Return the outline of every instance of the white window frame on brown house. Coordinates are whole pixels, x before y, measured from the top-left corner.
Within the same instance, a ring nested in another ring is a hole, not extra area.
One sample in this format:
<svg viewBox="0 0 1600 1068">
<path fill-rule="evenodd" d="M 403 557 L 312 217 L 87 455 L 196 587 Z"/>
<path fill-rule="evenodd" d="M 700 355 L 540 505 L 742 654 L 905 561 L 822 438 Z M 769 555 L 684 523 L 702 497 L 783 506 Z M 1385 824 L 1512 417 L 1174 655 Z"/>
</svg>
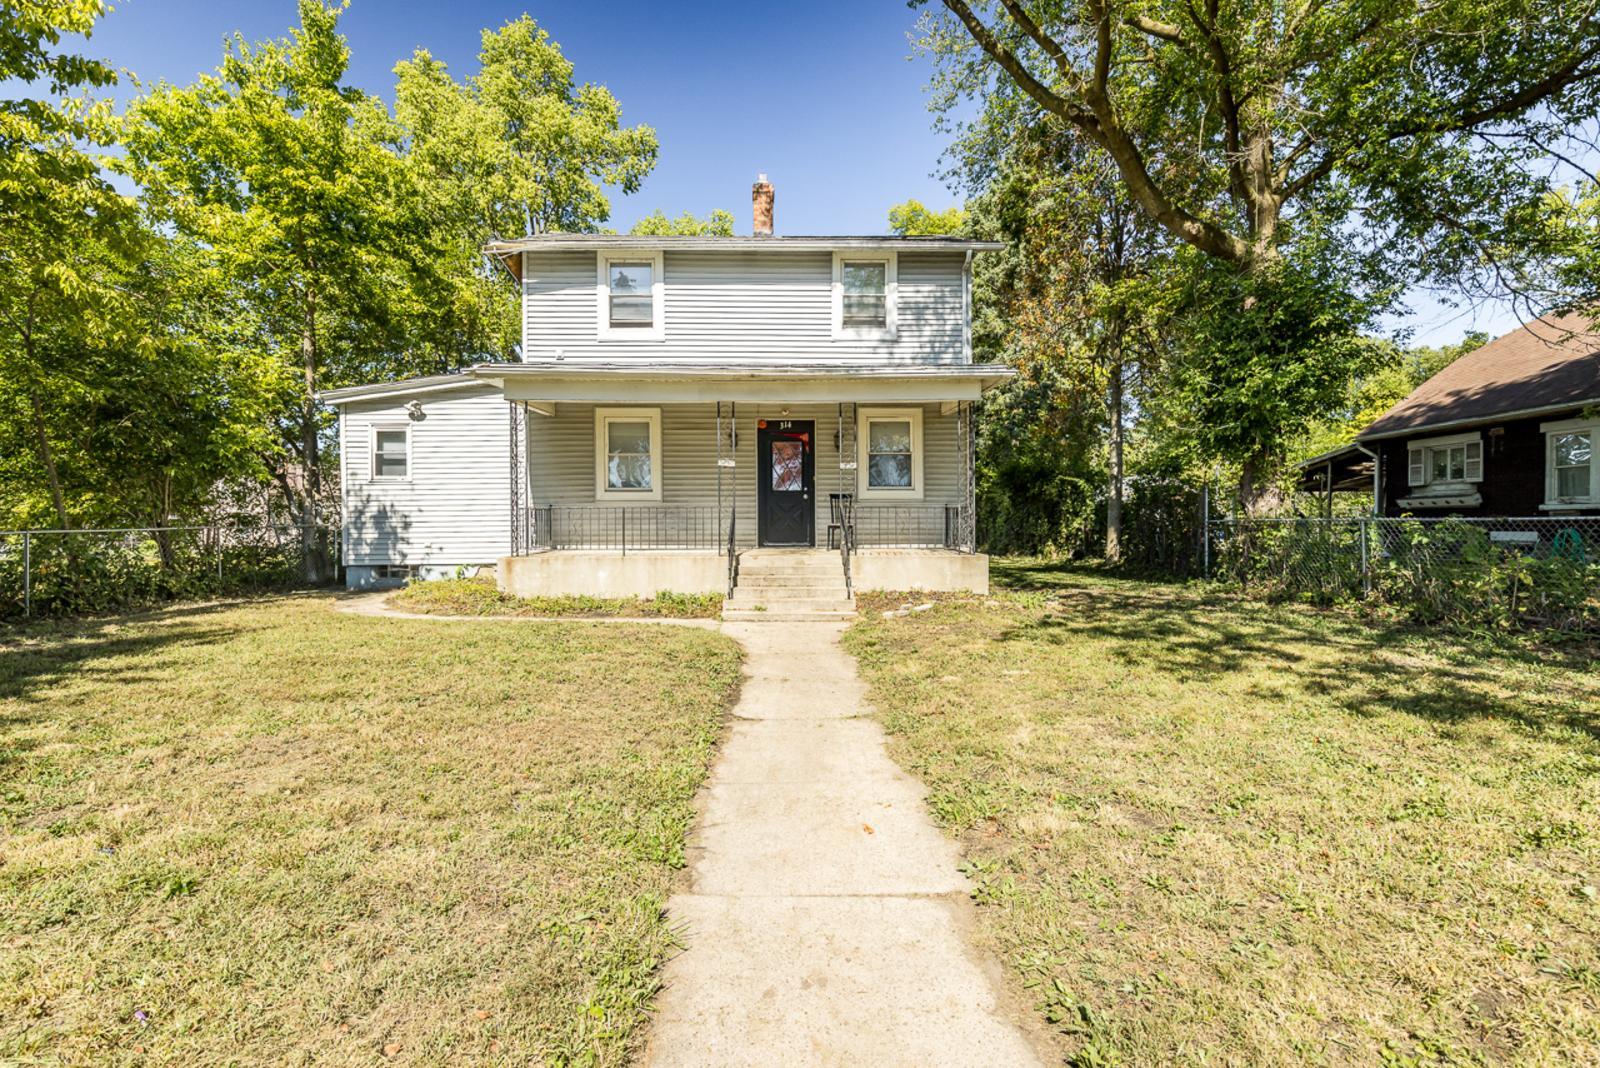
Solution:
<svg viewBox="0 0 1600 1068">
<path fill-rule="evenodd" d="M 1544 437 L 1544 476 L 1545 482 L 1544 501 L 1540 506 L 1541 510 L 1556 511 L 1600 507 L 1600 463 L 1596 456 L 1596 449 L 1600 444 L 1600 418 L 1580 418 L 1540 423 L 1540 430 Z M 1556 465 L 1556 446 L 1561 437 L 1575 433 L 1588 435 L 1590 449 L 1588 494 L 1584 497 L 1559 497 L 1558 492 L 1558 475 Z"/>
<path fill-rule="evenodd" d="M 659 342 L 665 340 L 664 255 L 661 249 L 597 251 L 597 339 L 602 342 Z M 610 276 L 612 266 L 649 265 L 651 272 L 651 322 L 646 325 L 617 326 L 612 324 Z"/>
<path fill-rule="evenodd" d="M 897 253 L 890 251 L 835 251 L 833 255 L 831 295 L 832 336 L 834 340 L 894 341 L 898 332 L 898 302 Z M 846 265 L 877 264 L 885 267 L 885 320 L 882 326 L 846 325 L 844 319 L 844 270 Z"/>
<path fill-rule="evenodd" d="M 1406 441 L 1408 495 L 1398 500 L 1401 507 L 1430 506 L 1476 506 L 1482 502 L 1476 485 L 1482 482 L 1485 454 L 1481 432 L 1468 432 Z M 1461 476 L 1452 476 L 1451 456 L 1457 449 L 1461 452 Z M 1435 461 L 1441 454 L 1445 457 L 1446 471 L 1443 476 L 1434 475 Z"/>
</svg>

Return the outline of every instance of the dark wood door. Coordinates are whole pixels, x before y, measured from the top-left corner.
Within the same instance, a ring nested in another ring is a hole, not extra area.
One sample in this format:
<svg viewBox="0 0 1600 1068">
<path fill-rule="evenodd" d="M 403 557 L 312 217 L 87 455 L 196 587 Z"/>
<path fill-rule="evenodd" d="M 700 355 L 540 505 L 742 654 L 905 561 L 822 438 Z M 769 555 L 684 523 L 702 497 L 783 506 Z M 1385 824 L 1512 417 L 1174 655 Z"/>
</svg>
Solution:
<svg viewBox="0 0 1600 1068">
<path fill-rule="evenodd" d="M 758 422 L 758 491 L 759 543 L 763 546 L 814 546 L 814 424 L 810 421 L 771 419 Z"/>
</svg>

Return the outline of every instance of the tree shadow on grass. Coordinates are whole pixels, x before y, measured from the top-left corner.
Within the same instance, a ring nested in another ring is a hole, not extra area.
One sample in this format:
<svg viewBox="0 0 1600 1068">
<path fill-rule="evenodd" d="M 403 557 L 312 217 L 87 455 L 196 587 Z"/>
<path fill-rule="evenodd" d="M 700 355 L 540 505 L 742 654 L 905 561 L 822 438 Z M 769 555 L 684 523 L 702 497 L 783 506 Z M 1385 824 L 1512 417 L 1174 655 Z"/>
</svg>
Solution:
<svg viewBox="0 0 1600 1068">
<path fill-rule="evenodd" d="M 1187 679 L 1213 680 L 1265 666 L 1286 684 L 1279 693 L 1260 693 L 1262 699 L 1288 703 L 1315 694 L 1356 715 L 1377 716 L 1397 713 L 1456 725 L 1475 719 L 1499 719 L 1536 732 L 1560 725 L 1600 741 L 1600 680 L 1595 680 L 1594 648 L 1553 647 L 1526 640 L 1458 636 L 1294 605 L 1270 605 L 1191 585 L 1161 585 L 1096 575 L 1087 583 L 1074 568 L 1050 565 L 1021 568 L 1028 589 L 1055 593 L 1042 613 L 999 634 L 999 640 L 1063 645 L 1085 639 L 1102 643 L 1108 655 L 1128 665 L 1172 675 L 1177 686 Z M 1528 677 L 1549 680 L 1557 692 L 1527 692 Z"/>
<path fill-rule="evenodd" d="M 238 604 L 218 603 L 167 608 L 128 616 L 50 622 L 0 631 L 0 699 L 27 699 L 41 689 L 73 675 L 94 674 L 102 680 L 125 685 L 147 680 L 154 664 L 148 656 L 163 649 L 224 641 L 263 626 L 235 620 L 224 624 L 210 617 L 238 608 Z"/>
</svg>

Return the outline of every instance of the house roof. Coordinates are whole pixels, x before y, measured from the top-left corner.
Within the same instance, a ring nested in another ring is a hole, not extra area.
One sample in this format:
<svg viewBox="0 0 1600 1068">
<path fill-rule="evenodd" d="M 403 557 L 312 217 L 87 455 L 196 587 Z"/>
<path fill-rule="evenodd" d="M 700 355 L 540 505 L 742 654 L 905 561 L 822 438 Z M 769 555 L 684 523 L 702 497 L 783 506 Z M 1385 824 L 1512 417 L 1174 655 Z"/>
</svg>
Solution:
<svg viewBox="0 0 1600 1068">
<path fill-rule="evenodd" d="M 396 396 L 472 388 L 485 388 L 487 384 L 462 372 L 366 384 L 321 391 L 315 395 L 319 402 L 337 405 L 356 401 L 381 399 Z"/>
<path fill-rule="evenodd" d="M 851 235 L 837 236 L 656 236 L 601 234 L 545 233 L 506 241 L 492 242 L 484 248 L 487 255 L 499 257 L 530 250 L 575 250 L 608 248 L 684 250 L 725 250 L 770 252 L 827 251 L 838 249 L 861 249 L 907 251 L 946 251 L 963 252 L 998 251 L 1006 246 L 1001 242 L 942 236 Z"/>
<path fill-rule="evenodd" d="M 693 383 L 738 382 L 759 388 L 762 383 L 804 382 L 839 383 L 878 381 L 921 382 L 929 389 L 929 397 L 939 400 L 953 383 L 972 383 L 980 392 L 994 388 L 1017 373 L 1009 365 L 964 363 L 936 364 L 854 360 L 829 363 L 728 362 L 723 360 L 615 361 L 577 359 L 543 360 L 514 363 L 479 363 L 464 372 L 353 386 L 318 392 L 317 400 L 334 405 L 469 388 L 503 387 L 508 379 L 555 381 Z"/>
<path fill-rule="evenodd" d="M 1361 432 L 1360 440 L 1388 438 L 1428 430 L 1441 430 L 1515 416 L 1529 416 L 1600 403 L 1600 332 L 1595 321 L 1581 315 L 1543 316 L 1461 357 L 1433 376 Z"/>
<path fill-rule="evenodd" d="M 858 402 L 885 401 L 926 402 L 974 399 L 1016 375 L 1009 365 L 960 363 L 927 364 L 892 361 L 841 360 L 830 362 L 731 362 L 723 360 L 602 360 L 571 358 L 475 365 L 469 374 L 501 386 L 512 400 L 578 401 L 600 403 L 627 400 L 662 402 L 697 402 L 727 400 L 742 402 Z"/>
</svg>

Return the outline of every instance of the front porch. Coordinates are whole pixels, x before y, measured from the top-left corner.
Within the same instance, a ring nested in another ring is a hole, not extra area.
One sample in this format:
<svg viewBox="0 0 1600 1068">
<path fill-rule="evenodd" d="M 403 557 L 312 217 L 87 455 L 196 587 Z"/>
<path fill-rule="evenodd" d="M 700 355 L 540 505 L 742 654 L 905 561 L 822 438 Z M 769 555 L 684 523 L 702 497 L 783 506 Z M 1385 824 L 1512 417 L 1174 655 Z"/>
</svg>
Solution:
<svg viewBox="0 0 1600 1068">
<path fill-rule="evenodd" d="M 729 365 L 567 365 L 552 363 L 495 369 L 510 406 L 511 474 L 511 554 L 500 563 L 500 584 L 511 593 L 649 597 L 658 591 L 735 593 L 742 557 L 751 550 L 782 547 L 831 553 L 850 597 L 856 589 L 987 589 L 987 559 L 976 552 L 974 490 L 975 403 L 985 386 L 1003 380 L 1008 370 L 969 365 L 921 366 L 733 367 Z"/>
</svg>

